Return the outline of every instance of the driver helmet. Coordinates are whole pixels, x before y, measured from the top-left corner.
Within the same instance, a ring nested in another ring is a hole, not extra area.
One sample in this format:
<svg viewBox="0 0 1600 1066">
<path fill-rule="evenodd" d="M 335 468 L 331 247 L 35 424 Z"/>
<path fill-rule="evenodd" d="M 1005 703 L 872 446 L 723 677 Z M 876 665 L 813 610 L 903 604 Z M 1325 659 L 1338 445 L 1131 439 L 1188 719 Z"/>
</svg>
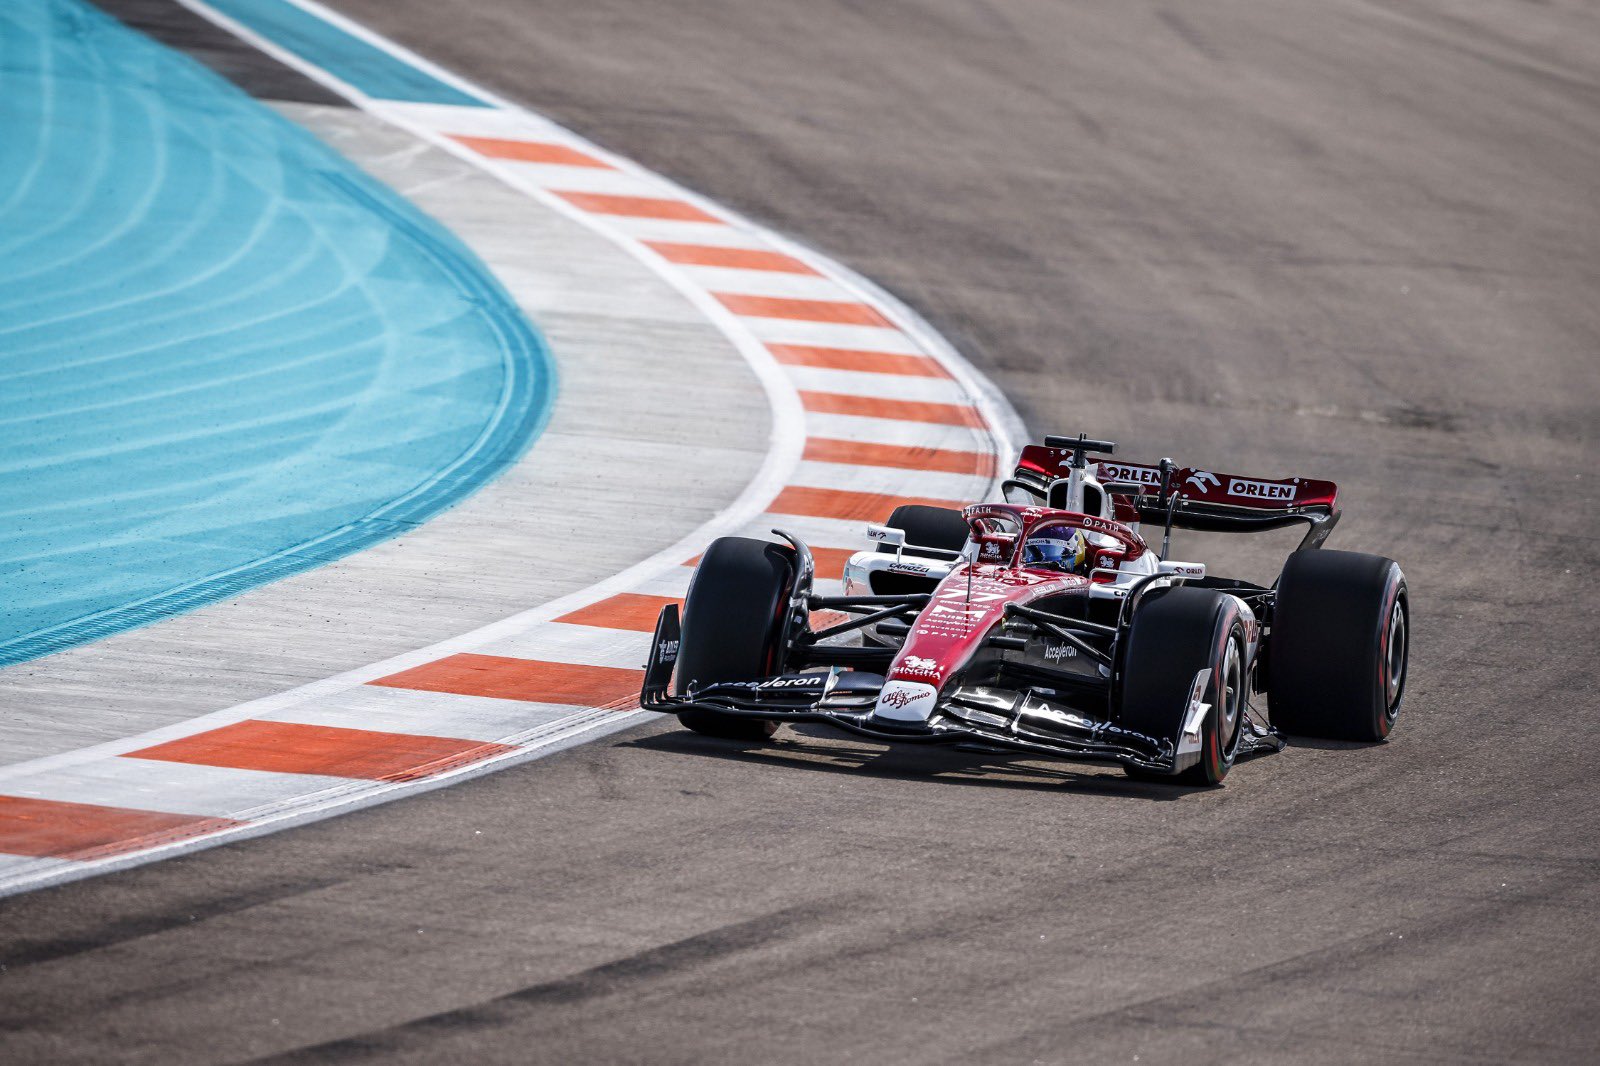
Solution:
<svg viewBox="0 0 1600 1066">
<path fill-rule="evenodd" d="M 1028 540 L 1024 549 L 1023 565 L 1028 566 L 1046 567 L 1081 575 L 1088 572 L 1088 540 L 1080 530 L 1063 527 L 1054 527 L 1045 530 Z"/>
</svg>

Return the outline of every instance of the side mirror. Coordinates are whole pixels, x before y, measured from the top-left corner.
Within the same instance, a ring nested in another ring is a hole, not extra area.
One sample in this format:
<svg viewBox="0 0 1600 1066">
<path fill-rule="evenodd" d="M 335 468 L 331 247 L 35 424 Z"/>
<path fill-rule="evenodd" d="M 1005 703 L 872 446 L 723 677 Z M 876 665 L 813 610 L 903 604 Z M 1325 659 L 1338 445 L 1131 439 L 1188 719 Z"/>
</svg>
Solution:
<svg viewBox="0 0 1600 1066">
<path fill-rule="evenodd" d="M 867 528 L 867 535 L 868 539 L 879 545 L 886 545 L 894 547 L 897 561 L 902 554 L 906 539 L 906 535 L 903 529 L 877 524 L 869 524 Z"/>
</svg>

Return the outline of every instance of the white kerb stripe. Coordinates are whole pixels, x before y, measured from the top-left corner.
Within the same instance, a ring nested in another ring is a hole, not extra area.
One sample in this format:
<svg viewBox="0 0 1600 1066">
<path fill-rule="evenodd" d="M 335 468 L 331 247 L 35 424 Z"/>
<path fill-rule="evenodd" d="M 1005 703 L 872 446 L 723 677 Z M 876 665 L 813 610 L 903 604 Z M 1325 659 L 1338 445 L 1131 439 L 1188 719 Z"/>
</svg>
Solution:
<svg viewBox="0 0 1600 1066">
<path fill-rule="evenodd" d="M 792 480 L 794 485 L 879 494 L 891 497 L 920 497 L 956 501 L 964 504 L 980 502 L 990 482 L 988 477 L 934 471 L 803 461 Z"/>
<path fill-rule="evenodd" d="M 78 767 L 42 771 L 7 783 L 6 794 L 54 801 L 82 803 L 191 815 L 238 818 L 258 807 L 287 802 L 307 794 L 350 787 L 352 778 L 282 773 L 124 757 L 96 761 Z"/>
<path fill-rule="evenodd" d="M 761 342 L 863 350 L 868 351 L 920 355 L 924 353 L 909 336 L 893 328 L 744 315 L 739 319 Z"/>
<path fill-rule="evenodd" d="M 752 269 L 686 265 L 679 265 L 686 277 L 709 292 L 837 302 L 854 302 L 854 296 L 831 279 L 812 274 Z"/>
<path fill-rule="evenodd" d="M 948 450 L 989 452 L 989 440 L 985 432 L 966 426 L 807 411 L 805 419 L 808 437 L 908 446 L 920 446 Z"/>
<path fill-rule="evenodd" d="M 264 717 L 271 721 L 365 729 L 425 736 L 447 737 L 497 743 L 539 722 L 541 713 L 549 719 L 570 714 L 570 708 L 559 705 L 532 704 L 523 701 L 394 688 L 375 685 L 358 685 L 334 694 L 312 698 L 278 710 Z"/>
<path fill-rule="evenodd" d="M 970 397 L 954 379 L 819 368 L 786 364 L 785 371 L 799 390 L 865 396 L 876 398 L 970 406 Z"/>
</svg>

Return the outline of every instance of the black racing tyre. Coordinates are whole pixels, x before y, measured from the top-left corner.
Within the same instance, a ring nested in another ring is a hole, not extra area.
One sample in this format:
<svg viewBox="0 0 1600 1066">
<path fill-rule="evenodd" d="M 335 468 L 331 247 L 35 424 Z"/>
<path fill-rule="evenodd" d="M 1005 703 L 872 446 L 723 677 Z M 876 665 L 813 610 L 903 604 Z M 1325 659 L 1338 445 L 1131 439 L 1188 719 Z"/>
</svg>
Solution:
<svg viewBox="0 0 1600 1066">
<path fill-rule="evenodd" d="M 906 504 L 896 507 L 885 524 L 904 531 L 906 535 L 905 554 L 927 556 L 931 553 L 916 551 L 918 547 L 938 549 L 948 552 L 962 550 L 968 538 L 969 527 L 960 510 L 923 505 Z M 896 550 L 894 546 L 879 544 L 878 551 L 892 553 Z"/>
<path fill-rule="evenodd" d="M 748 538 L 726 537 L 715 540 L 703 555 L 693 577 L 683 606 L 675 691 L 684 696 L 691 681 L 701 684 L 761 679 L 776 673 L 782 617 L 796 569 L 793 548 Z M 778 723 L 740 717 L 695 708 L 677 715 L 684 726 L 701 734 L 735 740 L 764 740 L 774 735 Z"/>
<path fill-rule="evenodd" d="M 1212 670 L 1205 700 L 1211 706 L 1202 721 L 1198 762 L 1169 777 L 1126 767 L 1129 776 L 1197 785 L 1218 785 L 1230 770 L 1238 750 L 1247 691 L 1248 667 L 1243 619 L 1236 599 L 1214 590 L 1176 587 L 1152 590 L 1139 602 L 1125 638 L 1117 713 L 1119 725 L 1152 737 L 1169 739 L 1178 746 L 1194 678 L 1201 670 Z"/>
<path fill-rule="evenodd" d="M 1291 553 L 1279 579 L 1266 656 L 1270 719 L 1282 732 L 1331 739 L 1371 742 L 1384 741 L 1393 727 L 1404 693 L 1409 651 L 1409 601 L 1405 577 L 1394 560 L 1370 554 L 1314 549 Z"/>
</svg>

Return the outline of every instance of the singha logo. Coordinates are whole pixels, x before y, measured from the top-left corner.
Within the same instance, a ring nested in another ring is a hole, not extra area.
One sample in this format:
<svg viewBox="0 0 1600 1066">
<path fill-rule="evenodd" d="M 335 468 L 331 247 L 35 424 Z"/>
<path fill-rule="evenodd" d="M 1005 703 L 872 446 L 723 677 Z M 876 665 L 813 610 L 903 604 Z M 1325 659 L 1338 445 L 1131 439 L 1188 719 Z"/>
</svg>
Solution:
<svg viewBox="0 0 1600 1066">
<path fill-rule="evenodd" d="M 934 659 L 915 656 L 909 656 L 904 661 L 903 666 L 907 669 L 930 672 L 937 670 L 937 663 Z"/>
</svg>

